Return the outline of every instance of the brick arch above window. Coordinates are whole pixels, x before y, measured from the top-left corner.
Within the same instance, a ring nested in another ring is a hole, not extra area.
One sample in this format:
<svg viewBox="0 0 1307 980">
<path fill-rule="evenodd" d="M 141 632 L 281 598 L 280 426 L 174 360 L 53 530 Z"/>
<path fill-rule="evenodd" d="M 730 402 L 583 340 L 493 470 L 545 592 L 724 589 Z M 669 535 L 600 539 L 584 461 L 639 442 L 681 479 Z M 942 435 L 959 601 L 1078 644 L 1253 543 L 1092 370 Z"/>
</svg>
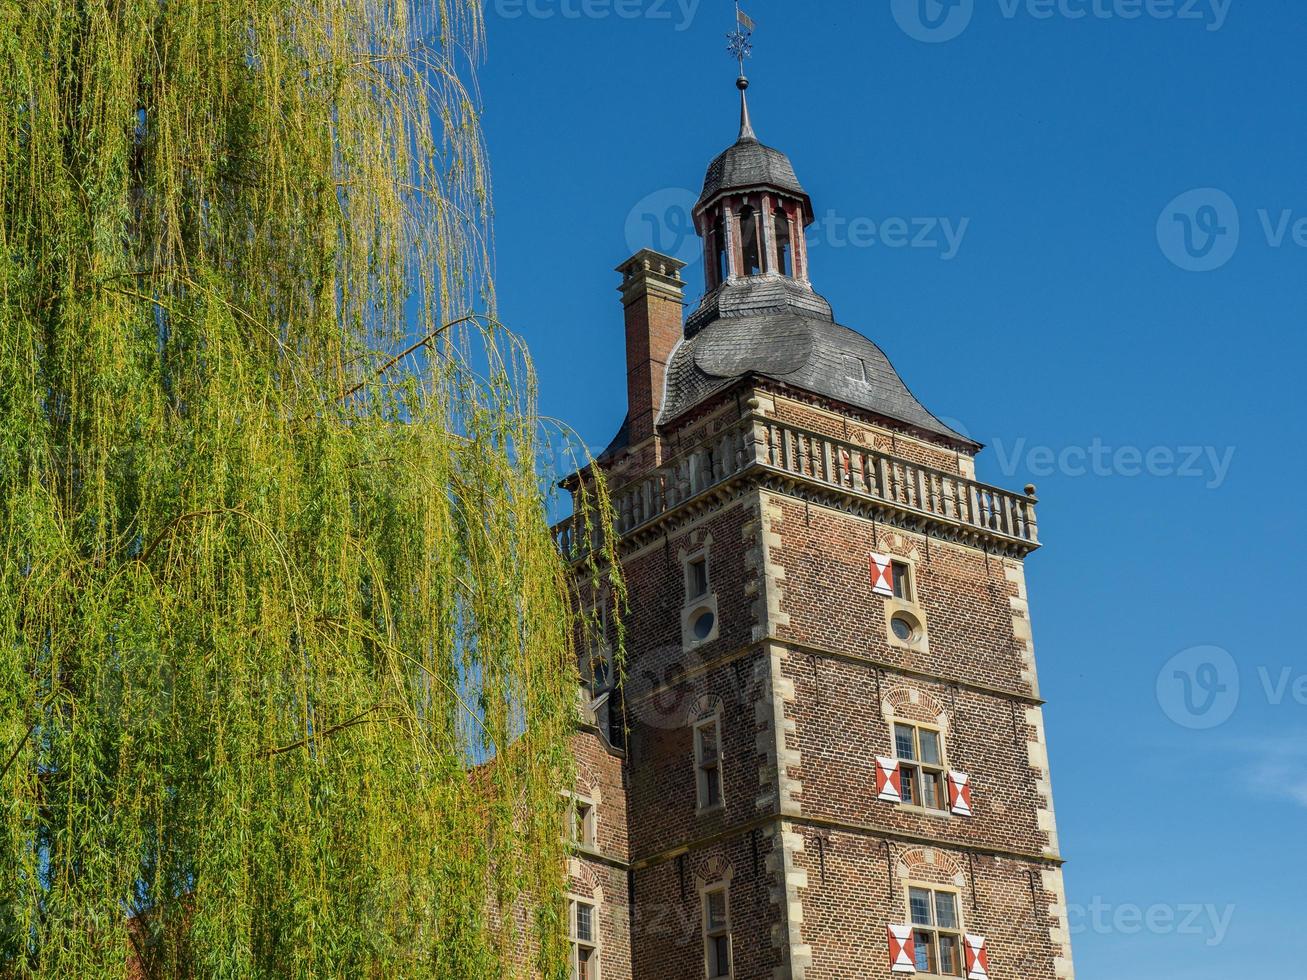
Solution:
<svg viewBox="0 0 1307 980">
<path fill-rule="evenodd" d="M 728 883 L 733 879 L 734 873 L 733 866 L 730 861 L 719 855 L 714 855 L 699 862 L 695 869 L 695 877 L 700 884 Z"/>
<path fill-rule="evenodd" d="M 896 531 L 886 531 L 882 528 L 878 536 L 877 546 L 880 550 L 897 558 L 902 558 L 914 561 L 922 561 L 922 556 L 916 539 Z"/>
<path fill-rule="evenodd" d="M 895 719 L 918 722 L 935 725 L 943 729 L 948 729 L 949 713 L 943 703 L 933 695 L 917 688 L 906 685 L 898 685 L 888 689 L 882 696 L 882 710 L 886 719 L 891 721 Z"/>
<path fill-rule="evenodd" d="M 724 702 L 721 697 L 711 694 L 699 696 L 690 706 L 686 720 L 687 725 L 692 726 L 715 717 L 722 717 L 724 713 Z"/>
<path fill-rule="evenodd" d="M 899 853 L 896 865 L 896 872 L 899 879 L 961 888 L 967 882 L 965 870 L 960 860 L 953 855 L 933 848 L 913 848 Z"/>
<path fill-rule="evenodd" d="M 600 791 L 600 779 L 593 767 L 579 758 L 576 762 L 576 772 L 575 793 L 598 802 Z"/>
<path fill-rule="evenodd" d="M 598 876 L 594 869 L 588 865 L 579 861 L 572 861 L 569 870 L 569 890 L 572 894 L 599 902 L 602 901 L 602 887 Z"/>
</svg>

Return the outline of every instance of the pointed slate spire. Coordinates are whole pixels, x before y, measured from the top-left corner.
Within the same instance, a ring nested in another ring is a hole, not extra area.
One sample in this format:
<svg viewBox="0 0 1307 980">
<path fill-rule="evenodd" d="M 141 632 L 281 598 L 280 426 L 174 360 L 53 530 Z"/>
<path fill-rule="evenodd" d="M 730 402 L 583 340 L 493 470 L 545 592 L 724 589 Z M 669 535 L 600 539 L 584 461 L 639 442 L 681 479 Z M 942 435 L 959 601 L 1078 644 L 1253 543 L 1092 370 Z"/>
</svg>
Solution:
<svg viewBox="0 0 1307 980">
<path fill-rule="evenodd" d="M 749 84 L 748 78 L 742 75 L 737 80 L 737 87 L 740 91 L 741 105 L 741 117 L 740 130 L 738 142 L 757 141 L 751 122 L 747 100 L 747 91 Z"/>
</svg>

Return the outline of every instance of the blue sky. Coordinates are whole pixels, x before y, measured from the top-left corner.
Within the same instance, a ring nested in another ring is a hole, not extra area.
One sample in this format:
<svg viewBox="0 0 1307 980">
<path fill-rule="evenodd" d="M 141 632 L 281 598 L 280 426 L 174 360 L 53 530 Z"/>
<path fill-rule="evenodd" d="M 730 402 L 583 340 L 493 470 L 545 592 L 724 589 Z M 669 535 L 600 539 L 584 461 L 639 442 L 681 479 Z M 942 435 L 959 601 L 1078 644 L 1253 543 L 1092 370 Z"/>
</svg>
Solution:
<svg viewBox="0 0 1307 980">
<path fill-rule="evenodd" d="M 1307 39 L 1301 0 L 954 0 L 745 4 L 758 23 L 750 100 L 759 137 L 789 153 L 822 218 L 812 245 L 812 277 L 843 321 L 879 342 L 925 404 L 990 446 L 979 461 L 980 478 L 1012 488 L 1038 483 L 1044 548 L 1028 564 L 1080 977 L 1215 980 L 1255 967 L 1263 976 L 1302 976 L 1302 883 L 1307 874 L 1307 650 L 1301 626 L 1304 555 L 1302 368 L 1307 340 L 1307 185 L 1302 181 L 1307 124 L 1301 72 Z M 622 324 L 614 266 L 643 244 L 679 248 L 680 207 L 700 185 L 706 163 L 736 135 L 735 68 L 723 49 L 732 14 L 728 0 L 488 0 L 490 51 L 482 78 L 495 181 L 501 313 L 530 342 L 541 378 L 543 411 L 568 419 L 591 444 L 602 447 L 624 414 Z M 702 267 L 688 271 L 698 296 Z"/>
</svg>

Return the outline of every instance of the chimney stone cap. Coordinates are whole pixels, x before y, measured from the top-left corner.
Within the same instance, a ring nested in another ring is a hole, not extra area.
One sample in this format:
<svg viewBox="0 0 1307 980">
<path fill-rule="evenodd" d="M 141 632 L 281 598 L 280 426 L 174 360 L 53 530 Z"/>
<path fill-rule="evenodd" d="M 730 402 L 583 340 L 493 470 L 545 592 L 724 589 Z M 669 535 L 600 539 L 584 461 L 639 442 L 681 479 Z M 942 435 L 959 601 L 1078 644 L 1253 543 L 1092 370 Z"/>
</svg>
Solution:
<svg viewBox="0 0 1307 980">
<path fill-rule="evenodd" d="M 675 298 L 683 298 L 686 284 L 680 273 L 687 263 L 645 247 L 615 268 L 623 277 L 618 291 L 624 293 L 624 299 L 628 301 L 651 287 L 660 292 L 669 293 Z"/>
</svg>

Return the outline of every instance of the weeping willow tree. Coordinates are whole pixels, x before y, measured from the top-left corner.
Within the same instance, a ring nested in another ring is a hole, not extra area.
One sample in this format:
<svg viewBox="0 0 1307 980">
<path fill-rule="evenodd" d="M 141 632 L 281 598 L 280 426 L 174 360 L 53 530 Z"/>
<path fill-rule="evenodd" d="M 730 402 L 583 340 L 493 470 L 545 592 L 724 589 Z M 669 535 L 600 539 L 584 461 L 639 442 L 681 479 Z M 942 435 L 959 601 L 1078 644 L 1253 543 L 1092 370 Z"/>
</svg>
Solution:
<svg viewBox="0 0 1307 980">
<path fill-rule="evenodd" d="M 487 177 L 472 76 L 482 29 L 478 0 L 438 0 L 420 13 L 405 0 L 0 0 L 0 807 L 0 975 L 19 977 L 432 977 L 562 976 L 565 949 L 562 823 L 576 685 L 568 578 L 548 532 L 531 370 L 521 347 L 490 318 Z"/>
</svg>

